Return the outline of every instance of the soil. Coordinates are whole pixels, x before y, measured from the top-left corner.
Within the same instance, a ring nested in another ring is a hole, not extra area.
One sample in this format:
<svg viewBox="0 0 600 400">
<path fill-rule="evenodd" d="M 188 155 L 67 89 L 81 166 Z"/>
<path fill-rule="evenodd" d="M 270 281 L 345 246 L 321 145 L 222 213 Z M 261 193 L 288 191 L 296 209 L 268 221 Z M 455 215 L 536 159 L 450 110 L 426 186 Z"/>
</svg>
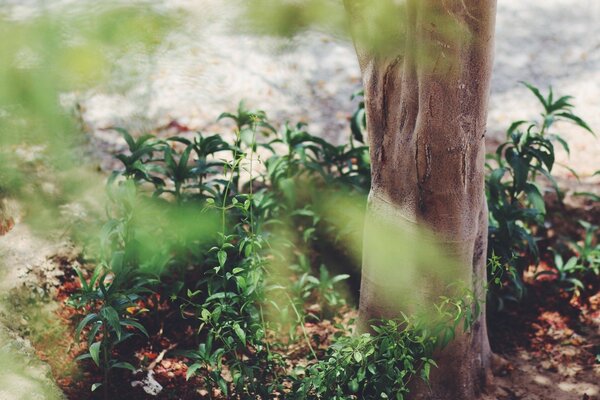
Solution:
<svg viewBox="0 0 600 400">
<path fill-rule="evenodd" d="M 600 293 L 585 299 L 559 289 L 545 281 L 536 281 L 529 279 L 527 283 L 529 293 L 522 303 L 508 305 L 506 310 L 491 315 L 489 319 L 491 341 L 494 352 L 502 357 L 506 363 L 496 374 L 495 387 L 485 400 L 575 400 L 600 398 L 600 363 L 595 359 L 600 349 Z M 185 379 L 189 360 L 174 352 L 178 349 L 193 348 L 195 327 L 178 318 L 168 318 L 178 312 L 176 305 L 155 295 L 147 303 L 139 306 L 155 310 L 167 321 L 156 327 L 152 320 L 142 321 L 152 335 L 150 341 L 134 340 L 118 350 L 120 357 L 140 366 L 140 371 L 132 376 L 129 372 L 114 376 L 116 391 L 111 398 L 144 399 L 169 399 L 175 397 L 180 399 L 225 398 L 216 391 L 207 391 L 201 378 Z M 71 360 L 85 349 L 85 345 L 78 343 L 73 337 L 74 326 L 81 316 L 63 303 L 79 288 L 71 266 L 80 262 L 75 252 L 64 250 L 50 259 L 55 268 L 54 279 L 38 275 L 36 281 L 53 286 L 44 288 L 61 306 L 47 312 L 44 329 L 54 326 L 49 320 L 54 319 L 59 325 L 69 327 L 59 335 L 45 334 L 32 340 L 39 357 L 49 362 L 56 381 L 69 399 L 96 398 L 88 392 L 91 384 L 101 379 L 101 374 L 91 363 L 78 366 Z M 339 318 L 307 324 L 308 335 L 312 340 L 312 346 L 319 352 L 326 350 L 336 329 L 334 325 L 341 323 L 347 327 L 356 314 L 354 310 L 342 310 Z M 310 351 L 304 342 L 300 341 L 278 350 L 286 357 L 288 365 L 305 365 Z M 152 370 L 151 381 L 160 384 L 162 390 L 155 396 L 150 396 L 142 388 Z M 19 291 L 13 291 L 15 298 L 19 298 Z"/>
<path fill-rule="evenodd" d="M 576 301 L 571 301 L 571 295 L 558 292 L 548 286 L 537 282 L 528 286 L 528 296 L 521 304 L 512 306 L 509 310 L 489 317 L 490 337 L 493 350 L 504 358 L 508 363 L 496 378 L 497 387 L 494 398 L 507 400 L 514 399 L 544 400 L 549 399 L 569 400 L 596 399 L 600 394 L 600 365 L 596 359 L 600 344 L 600 313 L 598 307 L 599 294 L 595 296 L 584 306 Z"/>
<path fill-rule="evenodd" d="M 494 387 L 484 400 L 567 400 L 600 399 L 600 364 L 595 356 L 600 352 L 600 295 L 597 280 L 587 282 L 591 296 L 584 298 L 558 288 L 548 280 L 534 280 L 532 271 L 526 274 L 527 296 L 522 303 L 508 303 L 505 310 L 489 315 L 490 339 L 494 352 L 502 357 L 506 363 L 496 374 Z M 79 288 L 72 266 L 87 267 L 77 251 L 66 243 L 57 244 L 37 236 L 17 216 L 15 227 L 0 240 L 9 264 L 20 268 L 2 282 L 5 290 L 12 286 L 10 298 L 4 303 L 9 315 L 18 310 L 25 318 L 11 318 L 4 314 L 2 320 L 31 341 L 38 357 L 49 364 L 55 381 L 69 399 L 95 398 L 89 392 L 90 385 L 100 379 L 100 372 L 89 364 L 82 365 L 72 360 L 86 348 L 73 337 L 74 326 L 81 317 L 75 310 L 64 305 L 70 295 Z M 156 310 L 167 322 L 160 326 L 149 320 L 144 322 L 151 334 L 151 340 L 131 341 L 119 351 L 120 356 L 141 367 L 140 371 L 132 376 L 128 372 L 115 376 L 117 393 L 110 398 L 146 399 L 150 398 L 163 399 L 176 397 L 181 399 L 222 398 L 217 391 L 209 392 L 204 386 L 201 378 L 185 379 L 189 360 L 174 352 L 178 349 L 194 348 L 194 326 L 178 318 L 169 318 L 178 313 L 177 306 L 154 295 L 143 307 Z M 573 221 L 582 214 L 582 209 L 560 209 L 560 204 L 553 204 L 550 221 L 544 232 L 548 246 L 555 242 L 554 229 L 574 237 L 582 232 Z M 306 325 L 316 351 L 325 351 L 336 329 L 333 325 L 341 322 L 347 326 L 355 315 L 353 310 L 344 310 L 336 321 L 326 320 Z M 306 364 L 309 352 L 307 345 L 299 342 L 281 349 L 289 365 Z M 142 388 L 149 381 L 159 383 L 163 389 L 157 396 L 150 396 Z M 600 210 L 596 205 L 586 214 L 595 216 Z M 51 306 L 39 308 L 40 301 Z M 0 399 L 13 399 L 19 397 L 3 397 L 0 391 Z M 131 382 L 138 382 L 139 386 L 133 387 Z M 549 261 L 544 258 L 541 268 Z M 29 252 L 33 247 L 39 252 Z"/>
</svg>

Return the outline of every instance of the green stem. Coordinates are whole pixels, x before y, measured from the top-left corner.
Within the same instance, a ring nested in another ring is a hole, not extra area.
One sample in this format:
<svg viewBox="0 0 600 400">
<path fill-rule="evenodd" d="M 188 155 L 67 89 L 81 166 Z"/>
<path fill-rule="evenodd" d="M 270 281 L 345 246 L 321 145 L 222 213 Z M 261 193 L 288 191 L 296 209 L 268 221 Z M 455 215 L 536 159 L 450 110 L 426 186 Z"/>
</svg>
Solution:
<svg viewBox="0 0 600 400">
<path fill-rule="evenodd" d="M 222 232 L 221 245 L 224 245 L 225 238 L 225 234 L 226 228 L 225 230 L 226 210 L 227 200 L 231 185 L 233 181 L 236 169 L 240 162 L 243 157 L 244 156 L 240 156 L 235 159 L 232 165 L 232 169 L 230 178 L 227 183 L 223 196 L 223 201 L 221 206 Z"/>
<path fill-rule="evenodd" d="M 315 360 L 319 359 L 318 358 L 313 348 L 309 338 L 304 324 L 304 320 L 300 315 L 293 301 L 287 292 L 286 291 L 286 296 L 287 296 L 294 311 L 297 317 L 298 321 L 302 329 L 305 340 Z"/>
<path fill-rule="evenodd" d="M 104 336 L 102 341 L 103 355 L 103 385 L 103 392 L 105 400 L 109 400 L 109 377 L 108 358 L 109 358 L 108 351 L 108 347 L 109 337 L 110 333 L 108 332 L 105 323 L 104 328 Z"/>
</svg>

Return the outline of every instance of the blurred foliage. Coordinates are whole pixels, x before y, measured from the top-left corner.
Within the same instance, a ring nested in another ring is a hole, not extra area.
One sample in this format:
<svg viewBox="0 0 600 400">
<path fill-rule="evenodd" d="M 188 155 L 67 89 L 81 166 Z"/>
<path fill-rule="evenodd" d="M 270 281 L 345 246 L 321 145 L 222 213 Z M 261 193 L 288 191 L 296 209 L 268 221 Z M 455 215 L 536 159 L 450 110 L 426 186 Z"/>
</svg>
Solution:
<svg viewBox="0 0 600 400">
<path fill-rule="evenodd" d="M 125 6 L 95 6 L 92 13 L 84 7 L 73 6 L 66 10 L 61 8 L 20 20 L 0 15 L 0 33 L 4 39 L 0 43 L 0 153 L 0 193 L 22 196 L 32 221 L 42 227 L 58 220 L 58 207 L 80 198 L 101 196 L 101 177 L 96 176 L 80 162 L 83 150 L 75 146 L 81 143 L 81 131 L 72 115 L 78 113 L 77 104 L 67 104 L 72 97 L 98 85 L 110 76 L 111 67 L 114 62 L 132 49 L 142 47 L 150 51 L 174 25 L 175 21 L 172 15 L 157 14 L 147 7 Z"/>
<path fill-rule="evenodd" d="M 251 0 L 244 3 L 246 8 L 243 16 L 248 19 L 253 30 L 260 33 L 271 34 L 289 37 L 316 26 L 338 33 L 347 33 L 347 16 L 342 1 L 332 0 L 315 0 L 293 1 L 269 0 Z"/>
<path fill-rule="evenodd" d="M 458 54 L 451 49 L 459 49 L 472 38 L 467 22 L 455 17 L 461 13 L 453 9 L 465 6 L 457 2 L 451 6 L 435 2 L 383 0 L 374 1 L 356 0 L 305 0 L 301 1 L 285 0 L 248 0 L 246 4 L 246 11 L 243 15 L 243 20 L 256 32 L 289 37 L 310 28 L 325 30 L 339 37 L 352 38 L 359 54 L 363 56 L 368 55 L 372 57 L 393 59 L 400 56 L 424 69 L 435 66 L 436 70 L 450 73 L 458 61 Z M 446 49 L 444 58 L 437 57 L 441 44 Z M 426 26 L 420 22 L 426 18 L 428 22 Z"/>
</svg>

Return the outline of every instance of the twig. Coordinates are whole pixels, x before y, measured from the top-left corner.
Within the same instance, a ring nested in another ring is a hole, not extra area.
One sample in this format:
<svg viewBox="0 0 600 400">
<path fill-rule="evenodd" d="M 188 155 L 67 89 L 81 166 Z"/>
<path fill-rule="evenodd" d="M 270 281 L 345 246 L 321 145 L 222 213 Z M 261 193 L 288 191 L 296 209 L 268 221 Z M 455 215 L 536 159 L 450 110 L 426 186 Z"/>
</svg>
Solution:
<svg viewBox="0 0 600 400">
<path fill-rule="evenodd" d="M 178 346 L 178 344 L 172 344 L 166 349 L 162 350 L 153 362 L 149 364 L 148 368 L 147 366 L 147 371 L 152 371 L 156 366 L 156 365 L 162 361 L 167 352 L 172 350 Z"/>
</svg>

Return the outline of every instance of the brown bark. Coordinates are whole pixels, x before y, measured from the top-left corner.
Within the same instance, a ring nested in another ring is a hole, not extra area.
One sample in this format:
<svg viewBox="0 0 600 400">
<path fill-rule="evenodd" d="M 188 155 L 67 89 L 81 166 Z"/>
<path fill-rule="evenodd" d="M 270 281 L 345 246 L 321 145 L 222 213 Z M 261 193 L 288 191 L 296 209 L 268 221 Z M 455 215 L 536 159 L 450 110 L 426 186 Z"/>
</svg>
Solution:
<svg viewBox="0 0 600 400">
<path fill-rule="evenodd" d="M 434 234 L 435 238 L 458 263 L 460 269 L 454 271 L 456 278 L 473 283 L 475 293 L 484 298 L 487 233 L 487 212 L 484 187 L 484 143 L 487 107 L 491 74 L 496 0 L 408 0 L 397 24 L 401 29 L 384 36 L 398 39 L 397 51 L 392 54 L 369 49 L 369 30 L 377 26 L 364 20 L 362 7 L 369 6 L 370 1 L 346 0 L 354 24 L 356 45 L 363 76 L 372 165 L 372 188 L 370 192 L 366 236 L 378 229 L 374 221 L 383 219 L 405 225 L 427 226 Z M 439 367 L 431 372 L 431 387 L 415 384 L 410 399 L 450 400 L 475 399 L 484 387 L 491 360 L 484 313 L 469 333 L 461 332 L 453 343 L 436 357 Z M 403 290 L 412 286 L 413 293 L 391 293 L 401 299 L 412 296 L 420 301 L 435 302 L 445 288 L 432 277 L 428 283 L 421 280 L 418 286 L 389 281 L 389 275 L 376 272 L 381 266 L 373 263 L 375 249 L 367 238 L 365 242 L 360 304 L 360 326 L 366 327 L 371 319 L 398 317 L 400 311 L 411 310 L 416 304 L 397 304 L 386 299 L 394 289 Z M 395 268 L 407 268 L 400 259 Z"/>
</svg>

